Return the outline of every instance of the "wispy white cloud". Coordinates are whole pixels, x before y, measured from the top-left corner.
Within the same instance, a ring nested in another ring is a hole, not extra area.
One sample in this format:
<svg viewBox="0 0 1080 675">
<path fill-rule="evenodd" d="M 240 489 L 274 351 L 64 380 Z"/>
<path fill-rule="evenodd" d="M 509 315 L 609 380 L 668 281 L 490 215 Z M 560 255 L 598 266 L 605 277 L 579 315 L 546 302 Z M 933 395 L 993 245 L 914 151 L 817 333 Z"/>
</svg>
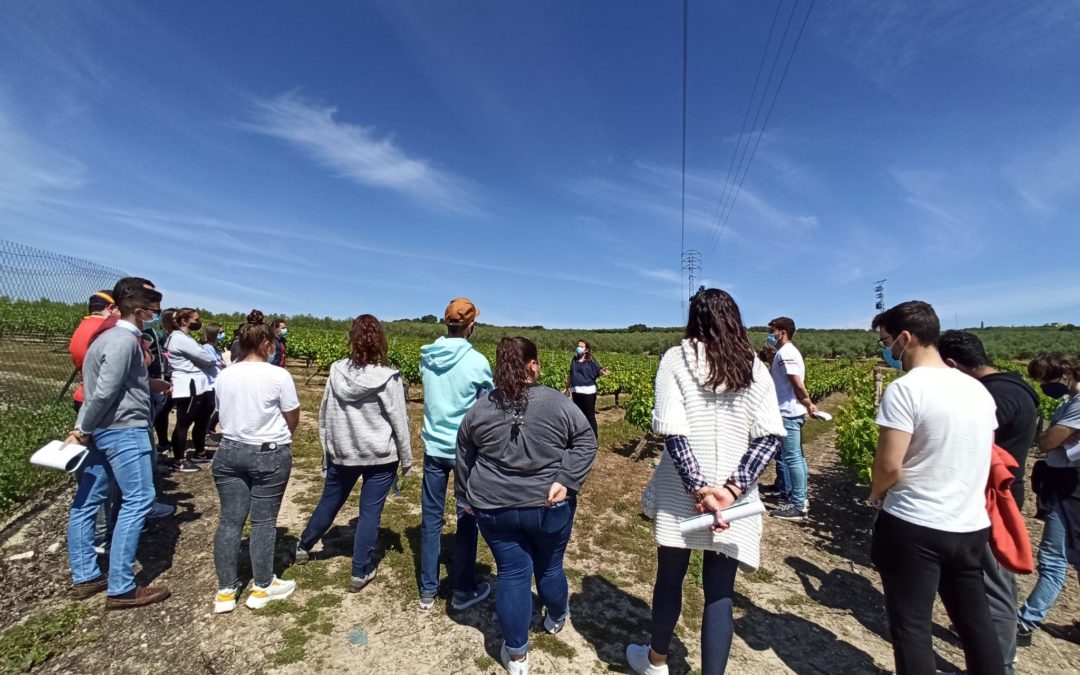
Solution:
<svg viewBox="0 0 1080 675">
<path fill-rule="evenodd" d="M 978 0 L 941 0 L 932 3 L 919 0 L 893 0 L 888 2 L 841 3 L 823 8 L 814 21 L 825 45 L 831 47 L 873 82 L 884 85 L 904 76 L 916 65 L 941 57 L 942 52 L 962 45 L 965 52 L 992 59 L 1006 59 L 1011 62 L 1043 63 L 1049 54 L 1075 48 L 1076 36 L 1080 30 L 1080 4 L 1073 2 L 1031 2 L 1027 0 L 1005 0 L 989 3 Z"/>
<path fill-rule="evenodd" d="M 465 179 L 437 167 L 428 160 L 410 156 L 398 146 L 391 135 L 379 136 L 374 128 L 339 121 L 337 108 L 307 101 L 291 91 L 270 99 L 255 100 L 251 120 L 238 124 L 241 128 L 289 142 L 313 159 L 361 185 L 391 190 L 420 201 L 434 208 L 460 214 L 479 214 L 481 200 L 478 190 Z"/>
<path fill-rule="evenodd" d="M 1065 204 L 1076 204 L 1080 196 L 1080 122 L 1070 127 L 1048 147 L 1043 147 L 1033 156 L 1020 159 L 1006 171 L 1013 180 L 1016 191 L 1028 205 L 1042 215 L 1057 215 Z"/>
<path fill-rule="evenodd" d="M 87 165 L 77 159 L 40 143 L 22 133 L 0 106 L 0 207 L 10 207 L 27 204 L 47 195 L 77 189 L 89 181 Z"/>
</svg>

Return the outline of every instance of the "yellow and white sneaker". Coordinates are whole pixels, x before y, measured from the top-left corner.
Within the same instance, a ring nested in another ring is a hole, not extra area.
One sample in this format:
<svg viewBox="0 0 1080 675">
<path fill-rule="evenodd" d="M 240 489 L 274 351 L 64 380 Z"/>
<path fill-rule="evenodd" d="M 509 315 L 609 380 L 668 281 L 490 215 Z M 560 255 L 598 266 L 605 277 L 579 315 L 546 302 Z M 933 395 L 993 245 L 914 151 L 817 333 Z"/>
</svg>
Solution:
<svg viewBox="0 0 1080 675">
<path fill-rule="evenodd" d="M 227 588 L 218 590 L 215 598 L 214 611 L 216 614 L 220 614 L 232 612 L 235 608 L 237 603 L 238 588 Z"/>
<path fill-rule="evenodd" d="M 246 602 L 247 607 L 251 609 L 259 609 L 264 607 L 272 601 L 284 600 L 292 594 L 295 589 L 296 585 L 294 581 L 280 579 L 275 576 L 270 584 L 265 586 L 254 585 L 252 591 L 248 596 Z"/>
</svg>

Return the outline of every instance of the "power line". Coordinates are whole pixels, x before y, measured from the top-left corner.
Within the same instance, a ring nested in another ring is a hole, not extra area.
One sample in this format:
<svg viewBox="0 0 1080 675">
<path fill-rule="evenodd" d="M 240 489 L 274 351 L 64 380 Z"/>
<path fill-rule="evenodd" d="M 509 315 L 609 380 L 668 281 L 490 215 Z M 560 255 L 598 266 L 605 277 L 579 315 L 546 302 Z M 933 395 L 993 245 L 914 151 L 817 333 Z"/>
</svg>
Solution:
<svg viewBox="0 0 1080 675">
<path fill-rule="evenodd" d="M 735 159 L 742 145 L 750 112 L 757 94 L 757 90 L 772 41 L 783 0 L 778 0 L 768 35 L 756 75 L 751 94 L 748 100 L 739 134 L 736 138 L 736 145 L 732 152 L 727 174 L 723 183 L 723 190 L 714 215 L 712 219 L 715 223 L 714 227 L 719 224 L 721 212 L 730 187 L 733 183 L 732 175 L 735 165 Z"/>
<path fill-rule="evenodd" d="M 740 175 L 747 166 L 744 162 L 763 109 L 787 40 L 798 5 L 798 0 L 793 0 L 783 33 L 777 46 L 761 97 L 757 104 L 749 134 L 739 154 L 733 179 L 725 185 L 725 189 L 720 203 L 719 214 L 706 247 L 708 257 L 717 244 L 726 226 L 727 212 L 737 196 L 738 191 L 734 186 L 738 181 Z M 779 0 L 777 8 L 777 14 L 783 5 L 783 0 Z M 759 139 L 764 131 L 764 126 L 757 131 Z M 768 42 L 766 48 L 766 55 L 768 51 Z"/>
<path fill-rule="evenodd" d="M 765 130 L 771 117 L 796 52 L 815 4 L 816 0 L 810 0 L 809 6 L 805 14 L 786 62 L 779 81 L 760 131 L 741 177 L 739 179 L 734 196 L 730 202 L 728 209 L 720 228 L 719 232 L 722 233 L 730 218 L 744 182 Z M 711 256 L 712 251 L 719 242 L 719 235 L 705 256 Z"/>
<path fill-rule="evenodd" d="M 688 77 L 688 4 L 689 0 L 683 0 L 683 42 L 682 75 L 682 169 L 681 208 L 681 226 L 680 255 L 685 256 L 685 226 L 686 204 L 686 168 L 687 146 L 687 119 Z"/>
</svg>

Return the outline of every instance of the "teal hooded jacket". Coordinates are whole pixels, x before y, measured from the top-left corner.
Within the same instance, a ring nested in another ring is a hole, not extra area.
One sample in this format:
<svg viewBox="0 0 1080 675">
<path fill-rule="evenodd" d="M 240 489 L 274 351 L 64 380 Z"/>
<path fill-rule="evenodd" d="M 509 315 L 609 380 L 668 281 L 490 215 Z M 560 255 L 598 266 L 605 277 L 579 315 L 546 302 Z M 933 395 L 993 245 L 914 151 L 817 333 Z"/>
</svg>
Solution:
<svg viewBox="0 0 1080 675">
<path fill-rule="evenodd" d="M 420 367 L 424 392 L 424 422 L 421 436 L 425 446 L 425 454 L 445 459 L 455 459 L 458 429 L 466 413 L 477 400 L 482 392 L 494 389 L 492 371 L 487 358 L 474 349 L 468 341 L 462 338 L 440 337 L 433 343 L 422 347 Z"/>
</svg>

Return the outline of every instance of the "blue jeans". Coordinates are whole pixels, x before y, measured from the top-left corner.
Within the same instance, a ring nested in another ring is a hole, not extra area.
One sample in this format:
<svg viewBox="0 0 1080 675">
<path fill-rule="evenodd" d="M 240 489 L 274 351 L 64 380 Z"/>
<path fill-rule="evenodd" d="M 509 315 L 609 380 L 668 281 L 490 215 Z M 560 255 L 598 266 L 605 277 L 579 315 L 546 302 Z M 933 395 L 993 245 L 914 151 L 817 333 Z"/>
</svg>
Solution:
<svg viewBox="0 0 1080 675">
<path fill-rule="evenodd" d="M 801 439 L 801 430 L 805 420 L 805 415 L 796 417 L 783 417 L 783 423 L 787 435 L 783 440 L 777 468 L 782 481 L 783 489 L 782 497 L 790 504 L 800 509 L 805 507 L 807 492 L 807 465 L 803 451 Z"/>
<path fill-rule="evenodd" d="M 424 461 L 422 485 L 422 515 L 420 545 L 420 596 L 425 597 L 435 597 L 439 587 L 439 561 L 441 550 L 441 534 L 443 525 L 447 487 L 450 474 L 454 471 L 455 460 L 429 456 L 425 456 Z M 472 592 L 475 588 L 475 567 L 478 536 L 476 519 L 457 506 L 457 525 L 451 575 L 452 591 Z"/>
<path fill-rule="evenodd" d="M 365 577 L 374 570 L 373 558 L 383 507 L 395 479 L 398 462 L 373 466 L 347 466 L 328 463 L 324 488 L 321 498 L 300 538 L 299 546 L 309 552 L 327 532 L 333 524 L 335 518 L 351 493 L 358 480 L 362 479 L 359 503 L 359 516 L 355 532 L 352 571 L 353 577 Z"/>
<path fill-rule="evenodd" d="M 69 518 L 68 531 L 68 554 L 74 583 L 81 583 L 97 579 L 101 573 L 94 547 L 95 520 L 99 509 L 108 499 L 112 479 L 119 486 L 121 505 L 112 536 L 108 582 L 108 595 L 120 595 L 135 589 L 134 563 L 143 523 L 155 500 L 151 454 L 152 448 L 146 428 L 125 428 L 121 429 L 100 429 L 92 432 L 93 444 L 77 476 L 78 486 Z"/>
<path fill-rule="evenodd" d="M 563 564 L 564 555 L 571 533 L 576 506 L 576 499 L 569 499 L 551 507 L 512 508 L 493 510 L 477 510 L 476 521 L 497 563 L 499 585 L 496 603 L 496 612 L 508 652 L 515 657 L 522 656 L 528 652 L 528 634 L 532 613 L 531 582 L 535 576 L 538 596 L 552 620 L 560 620 L 568 614 L 568 584 Z"/>
<path fill-rule="evenodd" d="M 239 586 L 238 564 L 244 526 L 250 515 L 249 551 L 253 580 L 257 586 L 268 586 L 274 578 L 273 568 L 277 534 L 276 527 L 279 510 L 292 471 L 292 457 L 290 444 L 278 444 L 274 450 L 258 445 L 241 443 L 224 438 L 212 461 L 212 472 L 220 501 L 220 518 L 214 541 L 213 554 L 220 590 Z"/>
<path fill-rule="evenodd" d="M 1044 528 L 1037 554 L 1037 568 L 1039 577 L 1035 587 L 1018 613 L 1019 620 L 1031 628 L 1042 623 L 1061 592 L 1067 575 L 1068 567 L 1066 556 L 1066 537 L 1059 504 L 1054 497 L 1046 498 L 1048 508 L 1044 520 Z"/>
</svg>

